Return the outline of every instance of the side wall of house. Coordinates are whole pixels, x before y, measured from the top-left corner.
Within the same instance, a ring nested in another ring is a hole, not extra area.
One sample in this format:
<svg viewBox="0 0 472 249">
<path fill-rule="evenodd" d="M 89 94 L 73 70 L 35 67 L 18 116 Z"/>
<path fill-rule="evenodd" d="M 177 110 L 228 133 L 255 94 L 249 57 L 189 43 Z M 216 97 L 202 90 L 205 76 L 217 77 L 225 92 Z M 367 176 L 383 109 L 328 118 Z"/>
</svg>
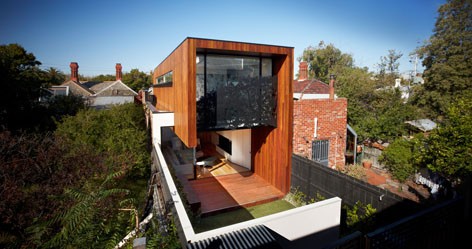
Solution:
<svg viewBox="0 0 472 249">
<path fill-rule="evenodd" d="M 171 86 L 164 86 L 154 87 L 153 91 L 157 101 L 156 108 L 159 110 L 174 112 L 174 130 L 176 134 L 183 142 L 188 147 L 197 147 L 196 122 L 196 110 L 195 91 L 196 87 L 195 66 L 195 48 L 194 41 L 190 39 L 186 39 L 154 70 L 153 79 L 153 83 L 156 84 L 156 78 L 169 72 L 172 71 L 172 79 L 173 81 Z"/>
<path fill-rule="evenodd" d="M 277 128 L 267 127 L 260 127 L 253 129 L 251 141 L 252 144 L 251 149 L 253 161 L 254 172 L 265 179 L 284 193 L 288 193 L 290 189 L 291 166 L 293 126 L 293 91 L 292 87 L 293 75 L 293 49 L 284 56 L 274 58 L 274 71 L 278 78 L 277 109 Z"/>
<path fill-rule="evenodd" d="M 294 101 L 293 153 L 311 159 L 312 155 L 312 141 L 317 140 L 329 140 L 329 167 L 343 167 L 345 163 L 346 131 L 347 127 L 347 99 L 343 98 L 336 99 L 315 99 Z M 317 131 L 317 138 L 314 137 L 315 122 L 315 118 L 318 118 Z"/>
</svg>

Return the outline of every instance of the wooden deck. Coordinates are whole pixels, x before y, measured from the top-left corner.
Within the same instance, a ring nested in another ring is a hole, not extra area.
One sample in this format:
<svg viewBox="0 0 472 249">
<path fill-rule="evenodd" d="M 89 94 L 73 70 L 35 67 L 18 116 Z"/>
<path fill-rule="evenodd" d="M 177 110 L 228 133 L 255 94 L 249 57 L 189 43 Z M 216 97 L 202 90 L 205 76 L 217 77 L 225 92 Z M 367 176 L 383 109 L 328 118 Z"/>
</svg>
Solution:
<svg viewBox="0 0 472 249">
<path fill-rule="evenodd" d="M 262 178 L 251 172 L 247 171 L 238 173 L 226 175 L 210 177 L 189 181 L 189 185 L 197 196 L 201 203 L 201 208 L 202 216 L 205 216 L 230 210 L 237 208 L 257 205 L 283 198 L 284 194 Z"/>
</svg>

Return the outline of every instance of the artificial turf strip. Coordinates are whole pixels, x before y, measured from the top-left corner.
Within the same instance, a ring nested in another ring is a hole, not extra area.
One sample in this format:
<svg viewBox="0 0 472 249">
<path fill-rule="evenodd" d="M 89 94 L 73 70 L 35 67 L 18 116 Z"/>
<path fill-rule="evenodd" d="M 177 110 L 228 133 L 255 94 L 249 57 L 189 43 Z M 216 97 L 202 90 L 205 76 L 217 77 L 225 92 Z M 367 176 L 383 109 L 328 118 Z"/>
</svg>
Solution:
<svg viewBox="0 0 472 249">
<path fill-rule="evenodd" d="M 198 221 L 195 222 L 194 227 L 195 232 L 198 233 L 222 227 L 253 219 L 288 210 L 294 208 L 294 206 L 288 202 L 283 200 L 278 200 L 272 202 L 250 207 L 240 209 L 233 211 L 202 218 Z"/>
</svg>

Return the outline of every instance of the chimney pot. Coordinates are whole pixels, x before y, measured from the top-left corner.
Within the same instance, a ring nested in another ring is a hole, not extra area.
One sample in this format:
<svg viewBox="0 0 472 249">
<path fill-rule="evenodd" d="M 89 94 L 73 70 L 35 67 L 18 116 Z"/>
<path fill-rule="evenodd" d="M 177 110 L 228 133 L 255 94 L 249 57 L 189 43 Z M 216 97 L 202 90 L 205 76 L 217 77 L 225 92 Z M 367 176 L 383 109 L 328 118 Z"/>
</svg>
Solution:
<svg viewBox="0 0 472 249">
<path fill-rule="evenodd" d="M 307 80 L 307 75 L 308 63 L 305 61 L 301 61 L 299 65 L 299 75 L 298 80 L 300 81 Z"/>
<path fill-rule="evenodd" d="M 77 62 L 72 62 L 70 63 L 71 73 L 71 80 L 77 82 L 79 82 L 78 73 L 78 69 L 79 67 Z"/>
<path fill-rule="evenodd" d="M 122 79 L 122 67 L 120 63 L 116 63 L 116 79 L 117 81 Z"/>
</svg>

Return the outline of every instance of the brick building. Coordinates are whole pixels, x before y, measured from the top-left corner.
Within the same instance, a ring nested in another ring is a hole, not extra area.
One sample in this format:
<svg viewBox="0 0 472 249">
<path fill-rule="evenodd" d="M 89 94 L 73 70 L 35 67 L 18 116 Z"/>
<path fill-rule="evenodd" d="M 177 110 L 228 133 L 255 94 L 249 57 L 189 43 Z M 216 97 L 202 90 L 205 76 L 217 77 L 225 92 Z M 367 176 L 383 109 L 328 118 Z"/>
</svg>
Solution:
<svg viewBox="0 0 472 249">
<path fill-rule="evenodd" d="M 307 62 L 301 62 L 299 68 L 299 79 L 293 81 L 294 105 L 293 153 L 318 161 L 331 168 L 342 167 L 345 165 L 346 138 L 347 128 L 347 98 L 338 98 L 334 93 L 334 78 L 331 79 L 329 85 L 317 80 L 307 78 Z"/>
</svg>

